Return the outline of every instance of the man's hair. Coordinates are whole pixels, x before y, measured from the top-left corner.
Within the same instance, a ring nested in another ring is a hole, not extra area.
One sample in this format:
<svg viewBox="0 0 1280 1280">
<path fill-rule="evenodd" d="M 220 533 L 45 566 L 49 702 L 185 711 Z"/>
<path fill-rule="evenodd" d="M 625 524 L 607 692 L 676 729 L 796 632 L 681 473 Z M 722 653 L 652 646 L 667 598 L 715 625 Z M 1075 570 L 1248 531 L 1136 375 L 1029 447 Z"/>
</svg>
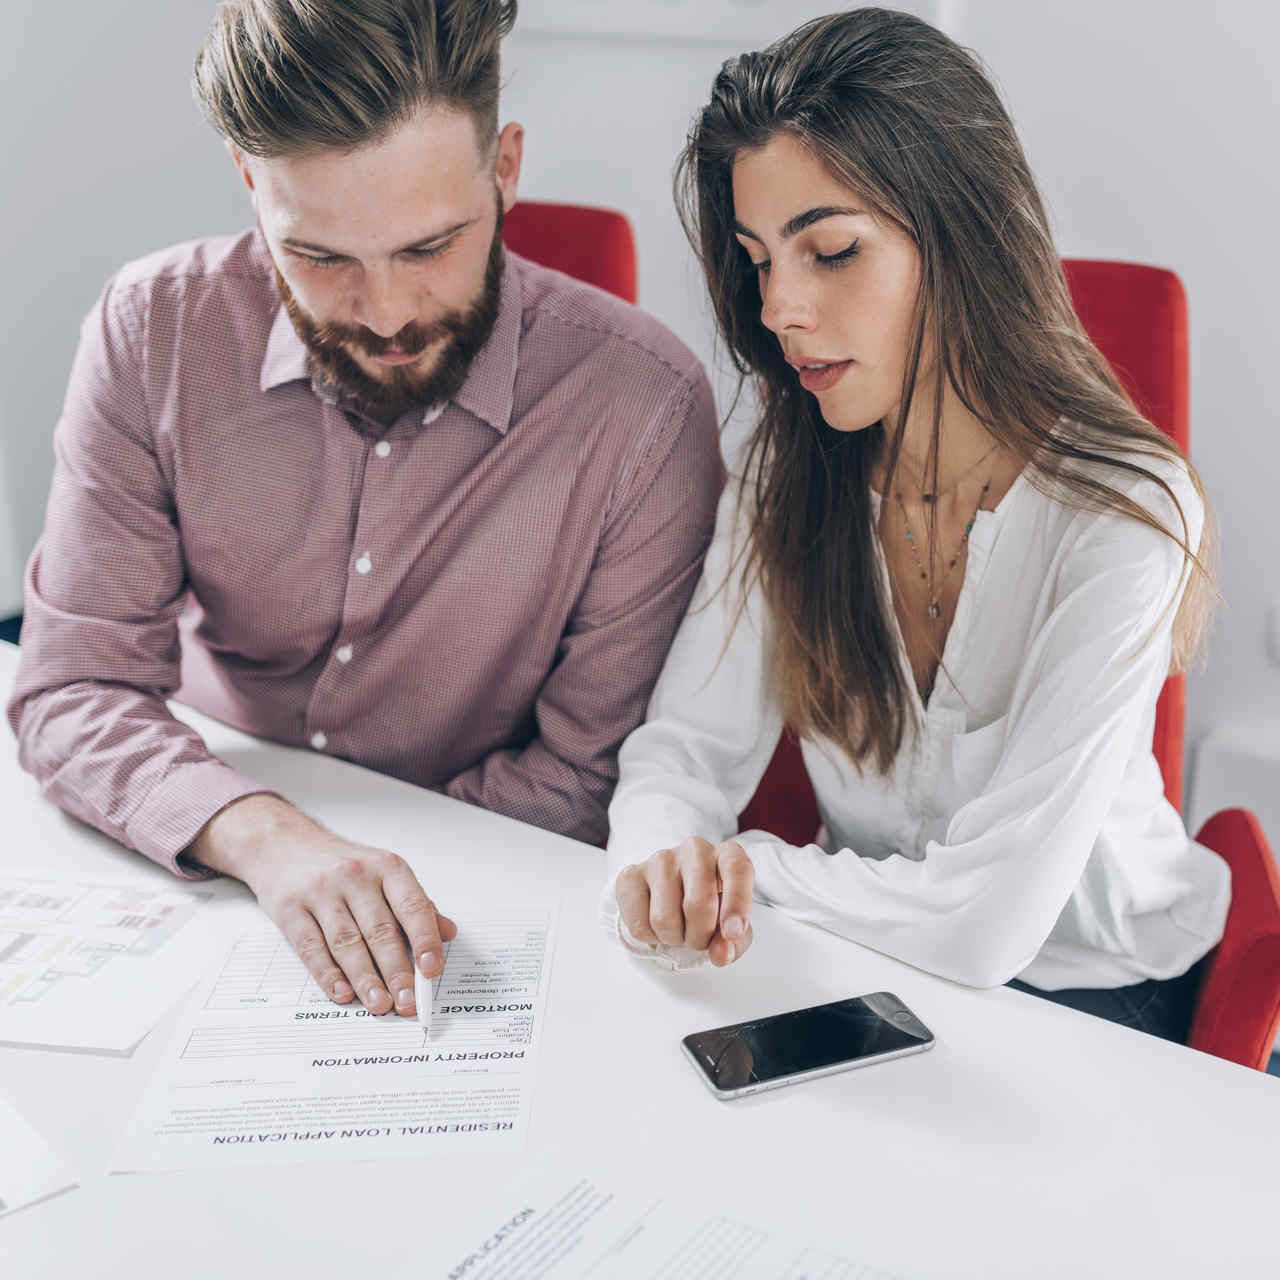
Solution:
<svg viewBox="0 0 1280 1280">
<path fill-rule="evenodd" d="M 352 149 L 381 139 L 424 105 L 466 110 L 472 117 L 482 146 L 496 135 L 500 70 L 499 46 L 516 21 L 517 0 L 223 0 L 194 65 L 193 92 L 204 114 L 217 131 L 247 153 L 260 157 L 295 155 L 323 149 Z"/>
</svg>

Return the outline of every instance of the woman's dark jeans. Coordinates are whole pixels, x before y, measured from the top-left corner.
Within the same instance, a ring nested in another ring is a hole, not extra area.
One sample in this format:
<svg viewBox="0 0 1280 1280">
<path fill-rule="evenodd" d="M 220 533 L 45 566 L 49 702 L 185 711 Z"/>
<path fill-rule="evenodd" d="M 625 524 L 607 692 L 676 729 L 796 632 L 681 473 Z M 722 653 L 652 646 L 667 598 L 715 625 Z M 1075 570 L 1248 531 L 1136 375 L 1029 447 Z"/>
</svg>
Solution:
<svg viewBox="0 0 1280 1280">
<path fill-rule="evenodd" d="M 1044 991 L 1015 979 L 1008 984 L 1012 988 L 1178 1043 L 1186 1044 L 1207 958 L 1194 964 L 1184 975 L 1166 980 L 1148 980 L 1134 985 L 1111 989 L 1093 989 L 1087 988 Z"/>
</svg>

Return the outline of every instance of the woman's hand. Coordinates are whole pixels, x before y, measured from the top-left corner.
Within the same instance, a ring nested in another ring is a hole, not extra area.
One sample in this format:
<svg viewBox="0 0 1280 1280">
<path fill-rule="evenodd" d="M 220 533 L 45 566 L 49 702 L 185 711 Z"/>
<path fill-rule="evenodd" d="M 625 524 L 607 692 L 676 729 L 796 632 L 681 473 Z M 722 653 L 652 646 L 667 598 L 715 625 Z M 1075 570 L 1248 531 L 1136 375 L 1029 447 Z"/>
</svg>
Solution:
<svg viewBox="0 0 1280 1280">
<path fill-rule="evenodd" d="M 644 862 L 626 867 L 616 878 L 615 891 L 620 917 L 630 934 L 639 942 L 679 945 L 707 952 L 712 963 L 720 968 L 732 963 L 747 951 L 753 939 L 750 917 L 754 879 L 753 865 L 742 847 L 736 841 L 717 844 L 692 836 L 673 849 L 660 850 Z"/>
</svg>

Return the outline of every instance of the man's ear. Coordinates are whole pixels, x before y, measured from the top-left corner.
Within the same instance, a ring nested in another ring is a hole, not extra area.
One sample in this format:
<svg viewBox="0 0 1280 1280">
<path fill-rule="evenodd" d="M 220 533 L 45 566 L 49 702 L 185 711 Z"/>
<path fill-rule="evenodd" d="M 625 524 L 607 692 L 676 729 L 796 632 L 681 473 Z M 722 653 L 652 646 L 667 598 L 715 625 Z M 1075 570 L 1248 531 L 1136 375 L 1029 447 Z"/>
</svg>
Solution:
<svg viewBox="0 0 1280 1280">
<path fill-rule="evenodd" d="M 249 163 L 249 157 L 234 143 L 229 139 L 224 142 L 229 155 L 250 193 L 254 193 L 254 179 Z"/>
<path fill-rule="evenodd" d="M 516 202 L 523 152 L 524 129 L 522 125 L 513 122 L 507 124 L 500 133 L 497 140 L 495 170 L 495 182 L 502 196 L 504 212 L 510 210 Z"/>
</svg>

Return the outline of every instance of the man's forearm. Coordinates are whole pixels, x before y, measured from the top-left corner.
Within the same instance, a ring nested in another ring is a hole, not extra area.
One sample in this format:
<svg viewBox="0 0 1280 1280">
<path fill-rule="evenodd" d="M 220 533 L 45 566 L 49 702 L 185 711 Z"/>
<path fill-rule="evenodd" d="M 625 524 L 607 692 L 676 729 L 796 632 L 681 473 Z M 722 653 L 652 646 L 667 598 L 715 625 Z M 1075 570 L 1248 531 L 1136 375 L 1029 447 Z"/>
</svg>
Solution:
<svg viewBox="0 0 1280 1280">
<path fill-rule="evenodd" d="M 80 681 L 38 692 L 11 704 L 11 716 L 18 734 L 20 760 L 54 804 L 187 879 L 199 874 L 177 860 L 211 818 L 235 800 L 268 790 L 214 757 L 194 730 L 172 717 L 162 698 L 122 684 Z"/>
</svg>

